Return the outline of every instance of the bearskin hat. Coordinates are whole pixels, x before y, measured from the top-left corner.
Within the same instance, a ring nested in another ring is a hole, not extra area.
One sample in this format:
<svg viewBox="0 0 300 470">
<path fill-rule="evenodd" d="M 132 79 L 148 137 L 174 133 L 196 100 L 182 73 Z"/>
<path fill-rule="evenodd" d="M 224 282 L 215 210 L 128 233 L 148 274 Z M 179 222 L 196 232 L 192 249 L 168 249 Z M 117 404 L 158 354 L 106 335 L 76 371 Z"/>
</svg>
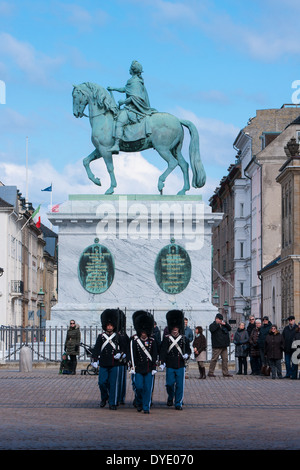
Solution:
<svg viewBox="0 0 300 470">
<path fill-rule="evenodd" d="M 114 329 L 114 331 L 118 331 L 119 329 L 119 313 L 118 309 L 107 309 L 102 312 L 101 317 L 101 321 L 102 327 L 104 331 L 109 323 L 113 325 Z"/>
<path fill-rule="evenodd" d="M 182 310 L 170 310 L 166 315 L 167 324 L 170 334 L 172 330 L 175 327 L 179 328 L 179 333 L 182 334 L 184 333 L 184 314 Z"/>
<path fill-rule="evenodd" d="M 149 337 L 152 334 L 154 326 L 154 320 L 153 316 L 150 312 L 146 312 L 146 311 L 141 310 L 135 312 L 132 317 L 133 325 L 139 337 L 144 330 L 146 332 Z"/>
</svg>

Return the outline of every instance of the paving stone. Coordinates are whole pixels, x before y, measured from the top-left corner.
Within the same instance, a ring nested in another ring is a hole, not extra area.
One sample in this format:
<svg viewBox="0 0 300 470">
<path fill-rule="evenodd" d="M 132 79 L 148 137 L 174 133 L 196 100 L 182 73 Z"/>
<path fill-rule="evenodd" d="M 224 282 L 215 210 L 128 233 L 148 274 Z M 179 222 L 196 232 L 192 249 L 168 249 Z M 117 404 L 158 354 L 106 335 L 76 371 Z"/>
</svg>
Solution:
<svg viewBox="0 0 300 470">
<path fill-rule="evenodd" d="M 165 372 L 156 373 L 152 407 L 149 415 L 137 412 L 133 405 L 133 393 L 129 376 L 127 382 L 126 402 L 115 411 L 99 407 L 100 396 L 96 376 L 82 375 L 78 372 L 75 376 L 60 375 L 56 369 L 35 369 L 31 372 L 25 373 L 14 370 L 0 370 L 0 388 L 1 392 L 0 413 L 0 450 L 7 450 L 146 450 L 174 450 L 187 451 L 195 449 L 202 450 L 245 450 L 262 449 L 277 450 L 300 449 L 298 433 L 299 426 L 297 416 L 300 409 L 300 380 L 279 379 L 273 380 L 269 377 L 239 376 L 235 375 L 231 378 L 224 378 L 218 370 L 217 377 L 199 380 L 197 371 L 191 368 L 185 383 L 184 406 L 182 412 L 166 406 Z"/>
</svg>

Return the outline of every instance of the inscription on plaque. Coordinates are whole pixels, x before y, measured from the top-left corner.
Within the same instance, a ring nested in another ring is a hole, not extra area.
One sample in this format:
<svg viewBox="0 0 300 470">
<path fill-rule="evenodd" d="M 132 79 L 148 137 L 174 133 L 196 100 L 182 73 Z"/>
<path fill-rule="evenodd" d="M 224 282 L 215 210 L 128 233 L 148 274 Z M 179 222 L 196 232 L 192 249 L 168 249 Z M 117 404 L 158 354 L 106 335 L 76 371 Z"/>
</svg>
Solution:
<svg viewBox="0 0 300 470">
<path fill-rule="evenodd" d="M 191 277 L 191 263 L 189 255 L 184 248 L 174 243 L 172 243 L 162 249 L 158 255 L 155 264 L 155 277 L 158 284 L 163 291 L 170 294 L 177 294 L 183 291 L 187 286 Z"/>
<path fill-rule="evenodd" d="M 79 261 L 78 272 L 79 279 L 84 289 L 90 293 L 95 294 L 100 294 L 106 291 L 112 284 L 114 277 L 114 260 L 109 250 L 104 246 L 97 243 L 87 247 L 82 254 Z"/>
</svg>

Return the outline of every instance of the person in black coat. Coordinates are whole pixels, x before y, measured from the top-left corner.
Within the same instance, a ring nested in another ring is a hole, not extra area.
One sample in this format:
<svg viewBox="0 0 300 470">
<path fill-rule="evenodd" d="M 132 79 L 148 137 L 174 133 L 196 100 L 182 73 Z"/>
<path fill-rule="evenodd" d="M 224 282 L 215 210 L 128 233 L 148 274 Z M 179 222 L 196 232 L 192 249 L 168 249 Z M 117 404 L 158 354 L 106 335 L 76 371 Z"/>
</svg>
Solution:
<svg viewBox="0 0 300 470">
<path fill-rule="evenodd" d="M 276 379 L 276 372 L 278 377 L 278 378 L 282 379 L 282 374 L 281 361 L 283 356 L 284 344 L 284 340 L 282 334 L 278 331 L 277 326 L 273 324 L 265 340 L 264 347 L 264 353 L 268 360 L 271 368 L 272 379 Z"/>
<path fill-rule="evenodd" d="M 256 326 L 255 322 L 255 318 L 252 314 L 249 318 L 249 322 L 246 329 L 247 329 L 247 331 L 250 339 L 251 334 L 253 330 Z M 249 354 L 249 358 L 251 371 L 251 375 L 253 375 L 255 371 L 255 365 L 254 367 L 255 358 L 254 360 L 250 349 Z"/>
<path fill-rule="evenodd" d="M 269 320 L 269 316 L 264 316 L 262 322 L 260 330 L 260 334 L 258 340 L 258 344 L 260 353 L 261 363 L 261 375 L 269 375 L 270 373 L 270 367 L 268 359 L 265 354 L 265 341 L 267 337 L 272 326 L 272 324 Z"/>
<path fill-rule="evenodd" d="M 292 365 L 292 372 L 291 379 L 296 380 L 298 375 L 298 369 L 300 361 L 300 322 L 298 322 L 292 345 L 292 359 L 291 357 Z"/>
<path fill-rule="evenodd" d="M 286 373 L 285 378 L 290 378 L 293 376 L 292 353 L 293 353 L 292 346 L 296 332 L 297 328 L 297 326 L 295 323 L 295 318 L 292 314 L 288 319 L 289 324 L 284 328 L 282 333 L 285 343 L 284 353 L 285 359 Z"/>
<path fill-rule="evenodd" d="M 214 372 L 218 358 L 221 356 L 222 364 L 222 372 L 224 377 L 232 377 L 228 370 L 228 354 L 227 349 L 230 343 L 230 338 L 229 333 L 231 329 L 230 325 L 224 321 L 222 314 L 217 314 L 214 323 L 210 324 L 209 329 L 211 333 L 212 347 L 212 357 L 210 362 L 208 376 L 211 377 L 215 377 Z"/>
</svg>

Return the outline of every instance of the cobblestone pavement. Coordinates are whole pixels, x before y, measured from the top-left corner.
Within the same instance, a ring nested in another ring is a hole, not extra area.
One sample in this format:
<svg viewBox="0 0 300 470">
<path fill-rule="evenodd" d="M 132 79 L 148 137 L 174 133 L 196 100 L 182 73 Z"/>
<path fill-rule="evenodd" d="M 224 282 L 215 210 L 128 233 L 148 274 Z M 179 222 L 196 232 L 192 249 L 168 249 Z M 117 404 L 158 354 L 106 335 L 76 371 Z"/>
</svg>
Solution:
<svg viewBox="0 0 300 470">
<path fill-rule="evenodd" d="M 58 375 L 58 369 L 48 368 L 25 373 L 18 370 L 0 369 L 0 388 L 1 392 L 0 413 L 0 450 L 120 450 L 177 450 L 182 452 L 194 449 L 205 450 L 263 450 L 300 449 L 299 428 L 300 396 L 300 380 L 280 379 L 273 380 L 269 377 L 239 376 L 235 375 L 231 378 L 224 378 L 218 370 L 217 377 L 199 381 L 197 371 L 190 368 L 185 387 L 184 408 L 181 412 L 166 406 L 165 375 L 162 371 L 156 374 L 152 408 L 149 415 L 138 413 L 132 404 L 133 396 L 130 380 L 127 380 L 126 404 L 119 406 L 117 411 L 99 408 L 99 390 L 96 376 L 81 375 L 79 370 L 75 376 Z"/>
</svg>

